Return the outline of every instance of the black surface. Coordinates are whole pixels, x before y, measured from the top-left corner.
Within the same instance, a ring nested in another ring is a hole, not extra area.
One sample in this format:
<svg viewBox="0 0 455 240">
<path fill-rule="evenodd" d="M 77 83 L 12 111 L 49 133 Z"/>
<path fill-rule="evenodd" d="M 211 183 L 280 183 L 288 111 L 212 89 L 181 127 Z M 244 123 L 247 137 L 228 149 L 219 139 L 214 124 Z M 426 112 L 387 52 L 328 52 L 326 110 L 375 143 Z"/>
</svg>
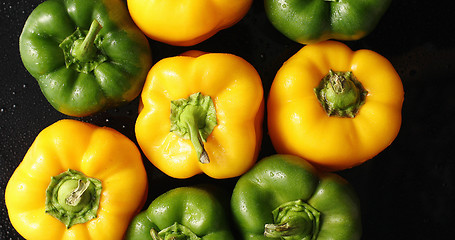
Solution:
<svg viewBox="0 0 455 240">
<path fill-rule="evenodd" d="M 449 239 L 454 234 L 455 194 L 455 148 L 453 139 L 455 131 L 455 94 L 455 76 L 455 45 L 453 13 L 449 5 L 439 2 L 408 0 L 395 0 L 374 31 L 364 39 L 345 43 L 354 50 L 365 48 L 378 52 L 390 60 L 402 78 L 405 91 L 402 128 L 398 136 L 391 146 L 371 160 L 355 168 L 338 172 L 353 185 L 359 196 L 362 208 L 363 239 Z M 37 83 L 23 67 L 18 50 L 18 39 L 27 16 L 42 0 L 25 0 L 17 1 L 7 0 L 0 3 L 1 36 L 0 139 L 0 186 L 2 198 L 8 180 L 38 133 L 44 128 L 63 118 L 69 118 L 53 109 L 41 93 Z M 266 95 L 276 72 L 282 63 L 302 47 L 279 34 L 268 22 L 263 11 L 262 1 L 256 0 L 247 16 L 234 27 L 220 32 L 210 39 L 194 47 L 174 47 L 150 41 L 155 62 L 165 57 L 174 56 L 186 50 L 197 49 L 212 52 L 228 52 L 243 57 L 257 69 L 262 78 Z M 128 105 L 80 119 L 101 126 L 113 127 L 135 141 L 134 130 L 138 100 Z M 155 197 L 173 187 L 205 182 L 215 182 L 230 191 L 236 179 L 214 180 L 202 175 L 185 180 L 172 179 L 159 172 L 144 157 L 144 164 L 149 172 L 150 192 L 147 204 Z M 2 199 L 0 217 L 0 239 L 22 239 L 10 224 L 5 206 Z M 260 158 L 274 153 L 265 129 L 264 139 Z"/>
</svg>

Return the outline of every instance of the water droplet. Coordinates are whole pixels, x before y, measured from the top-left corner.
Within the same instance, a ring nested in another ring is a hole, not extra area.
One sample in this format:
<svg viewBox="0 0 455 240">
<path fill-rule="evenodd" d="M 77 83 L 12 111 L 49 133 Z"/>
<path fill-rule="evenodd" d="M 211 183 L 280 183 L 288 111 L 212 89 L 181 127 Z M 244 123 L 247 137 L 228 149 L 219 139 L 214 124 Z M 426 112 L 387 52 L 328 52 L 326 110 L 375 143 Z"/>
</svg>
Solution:
<svg viewBox="0 0 455 240">
<path fill-rule="evenodd" d="M 282 0 L 279 0 L 280 7 L 284 9 L 287 8 L 287 3 Z"/>
</svg>

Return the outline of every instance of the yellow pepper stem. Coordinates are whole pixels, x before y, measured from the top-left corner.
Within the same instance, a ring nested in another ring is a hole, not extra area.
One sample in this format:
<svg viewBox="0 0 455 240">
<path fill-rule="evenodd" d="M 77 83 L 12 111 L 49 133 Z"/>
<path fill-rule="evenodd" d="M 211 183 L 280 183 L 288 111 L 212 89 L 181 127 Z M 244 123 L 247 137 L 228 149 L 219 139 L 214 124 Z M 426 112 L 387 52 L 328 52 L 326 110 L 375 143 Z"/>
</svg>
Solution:
<svg viewBox="0 0 455 240">
<path fill-rule="evenodd" d="M 86 177 L 83 173 L 70 169 L 69 170 L 51 178 L 51 181 L 46 191 L 45 212 L 58 219 L 68 228 L 76 224 L 84 223 L 94 218 L 96 218 L 102 189 L 101 180 Z"/>
<path fill-rule="evenodd" d="M 354 118 L 360 109 L 360 108 L 365 102 L 366 97 L 368 93 L 363 86 L 355 77 L 352 72 L 337 72 L 330 70 L 328 74 L 323 78 L 318 86 L 314 90 L 316 96 L 324 109 L 329 116 L 347 117 Z"/>
<path fill-rule="evenodd" d="M 72 207 L 78 206 L 80 204 L 82 197 L 83 199 L 84 194 L 90 185 L 90 182 L 88 181 L 84 181 L 80 179 L 79 178 L 77 187 L 65 198 L 65 204 Z"/>
<path fill-rule="evenodd" d="M 194 117 L 186 117 L 185 119 L 185 116 L 192 116 L 190 115 L 184 114 L 183 117 L 189 131 L 190 139 L 198 155 L 198 158 L 201 163 L 209 163 L 210 161 L 207 153 L 204 147 L 204 142 L 200 133 L 197 127 L 198 125 L 195 120 Z M 189 107 L 185 109 L 190 111 L 191 107 Z"/>
<path fill-rule="evenodd" d="M 176 135 L 185 139 L 190 139 L 196 151 L 199 162 L 206 164 L 211 162 L 205 149 L 204 144 L 216 125 L 217 126 L 215 106 L 210 96 L 205 96 L 198 92 L 189 96 L 188 98 L 171 101 L 171 127 L 170 131 L 175 133 Z"/>
</svg>

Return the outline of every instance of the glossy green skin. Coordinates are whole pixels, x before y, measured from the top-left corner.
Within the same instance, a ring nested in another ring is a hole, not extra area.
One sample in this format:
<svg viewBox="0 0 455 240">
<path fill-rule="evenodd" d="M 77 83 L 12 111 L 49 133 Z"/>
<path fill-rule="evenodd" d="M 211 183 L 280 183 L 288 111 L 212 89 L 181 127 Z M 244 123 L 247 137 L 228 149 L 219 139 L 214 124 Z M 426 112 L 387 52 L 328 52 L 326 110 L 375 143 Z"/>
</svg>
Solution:
<svg viewBox="0 0 455 240">
<path fill-rule="evenodd" d="M 284 203 L 300 199 L 309 204 L 321 213 L 321 219 L 319 233 L 317 239 L 322 240 L 328 239 L 335 240 L 355 240 L 361 238 L 361 222 L 359 202 L 355 193 L 348 183 L 342 178 L 336 174 L 319 172 L 308 163 L 299 157 L 287 155 L 273 155 L 260 161 L 248 172 L 239 179 L 234 189 L 231 201 L 231 207 L 235 221 L 242 234 L 244 239 L 253 240 L 264 240 L 271 239 L 264 236 L 264 225 L 273 223 L 272 211 Z"/>
<path fill-rule="evenodd" d="M 292 40 L 304 44 L 312 43 L 330 39 L 347 40 L 356 40 L 365 36 L 373 30 L 391 3 L 391 0 L 265 0 L 265 11 L 270 21 L 275 28 Z"/>
<path fill-rule="evenodd" d="M 92 0 L 88 1 L 74 0 L 47 0 L 34 9 L 25 24 L 19 41 L 21 58 L 25 67 L 38 82 L 43 93 L 52 106 L 63 113 L 72 116 L 86 116 L 108 108 L 120 105 L 131 101 L 139 95 L 145 81 L 146 75 L 152 64 L 150 49 L 148 41 L 141 31 L 135 26 L 130 17 L 125 4 L 119 0 Z M 107 56 L 107 60 L 88 73 L 82 73 L 71 67 L 66 68 L 63 50 L 58 46 L 62 41 L 73 33 L 78 26 L 83 30 L 88 30 L 94 19 L 98 20 L 102 27 L 98 34 L 101 39 L 97 54 L 102 53 Z"/>
<path fill-rule="evenodd" d="M 153 201 L 147 209 L 139 214 L 132 220 L 125 236 L 125 240 L 153 240 L 149 232 L 153 227 L 158 232 L 172 225 L 176 222 L 183 225 L 188 228 L 199 237 L 204 240 L 234 240 L 227 218 L 227 212 L 218 193 L 213 189 L 205 187 L 181 187 L 169 191 L 161 195 Z"/>
</svg>

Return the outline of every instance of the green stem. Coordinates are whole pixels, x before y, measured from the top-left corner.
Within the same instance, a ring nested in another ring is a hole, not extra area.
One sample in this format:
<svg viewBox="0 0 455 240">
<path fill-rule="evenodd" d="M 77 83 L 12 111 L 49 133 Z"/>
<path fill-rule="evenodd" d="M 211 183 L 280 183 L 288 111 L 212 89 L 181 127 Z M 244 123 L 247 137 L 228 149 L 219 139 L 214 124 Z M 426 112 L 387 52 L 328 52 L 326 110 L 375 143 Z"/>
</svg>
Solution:
<svg viewBox="0 0 455 240">
<path fill-rule="evenodd" d="M 82 197 L 90 185 L 90 182 L 88 181 L 84 181 L 80 179 L 79 178 L 77 187 L 65 198 L 65 202 L 67 205 L 75 207 L 76 206 L 81 202 Z"/>
<path fill-rule="evenodd" d="M 69 170 L 51 178 L 51 180 L 46 192 L 45 212 L 61 221 L 68 228 L 76 224 L 84 223 L 94 218 L 96 218 L 102 189 L 101 181 L 97 179 L 86 177 L 83 173 L 70 169 Z"/>
<path fill-rule="evenodd" d="M 95 19 L 92 22 L 88 32 L 84 39 L 79 39 L 75 41 L 73 47 L 71 51 L 72 56 L 82 62 L 87 62 L 93 59 L 93 58 L 97 51 L 94 42 L 98 33 L 101 29 L 102 27 L 99 22 Z"/>
<path fill-rule="evenodd" d="M 156 229 L 152 228 L 151 227 L 150 234 L 153 240 L 161 240 L 163 239 L 158 236 L 158 231 L 157 233 Z"/>
<path fill-rule="evenodd" d="M 89 73 L 93 71 L 97 66 L 104 62 L 108 59 L 106 55 L 101 51 L 99 51 L 99 32 L 102 27 L 96 19 L 92 21 L 89 31 L 80 29 L 79 27 L 70 35 L 63 40 L 59 45 L 63 52 L 65 60 L 65 64 L 67 68 L 72 68 L 79 72 L 85 73 Z"/>
<path fill-rule="evenodd" d="M 175 133 L 176 135 L 185 139 L 190 139 L 191 142 L 197 154 L 199 162 L 206 164 L 210 163 L 209 157 L 205 149 L 204 144 L 216 125 L 216 113 L 213 101 L 212 101 L 210 96 L 205 96 L 200 93 L 196 93 L 189 96 L 188 98 L 171 101 L 171 114 L 170 118 L 171 122 L 171 127 L 170 131 Z"/>
<path fill-rule="evenodd" d="M 337 72 L 330 70 L 328 74 L 321 80 L 319 85 L 314 90 L 315 94 L 328 116 L 348 117 L 353 118 L 357 114 L 361 107 L 365 102 L 366 97 L 368 93 L 361 84 L 350 71 L 346 72 Z"/>
<path fill-rule="evenodd" d="M 264 236 L 271 238 L 280 238 L 288 240 L 316 240 L 319 231 L 320 219 L 320 212 L 301 200 L 296 200 L 298 201 L 288 202 L 283 204 L 273 211 L 272 214 L 274 218 L 274 222 L 270 224 L 266 224 L 264 227 Z"/>
<path fill-rule="evenodd" d="M 289 231 L 294 228 L 287 222 L 286 223 L 278 225 L 276 224 L 266 224 L 265 227 L 264 236 L 271 238 L 279 238 L 283 236 L 292 236 L 292 233 Z"/>
<path fill-rule="evenodd" d="M 150 234 L 153 240 L 199 240 L 201 239 L 188 228 L 185 226 L 176 222 L 174 224 L 158 232 L 157 230 L 153 228 L 150 230 Z"/>
<path fill-rule="evenodd" d="M 189 130 L 190 140 L 192 143 L 197 153 L 198 158 L 200 162 L 206 164 L 206 163 L 210 163 L 210 160 L 206 151 L 204 147 L 204 143 L 202 139 L 201 135 L 199 131 L 198 125 L 196 122 L 194 117 L 191 117 L 186 119 L 187 126 Z"/>
</svg>

